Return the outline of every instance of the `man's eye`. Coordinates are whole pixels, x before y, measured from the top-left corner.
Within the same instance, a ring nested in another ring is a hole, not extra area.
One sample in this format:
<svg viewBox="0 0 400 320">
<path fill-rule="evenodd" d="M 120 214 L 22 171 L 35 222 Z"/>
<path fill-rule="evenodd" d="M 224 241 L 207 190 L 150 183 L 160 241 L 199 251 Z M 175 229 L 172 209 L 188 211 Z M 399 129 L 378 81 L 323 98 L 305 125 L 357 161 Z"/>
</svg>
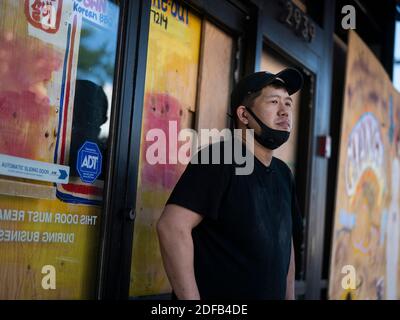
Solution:
<svg viewBox="0 0 400 320">
<path fill-rule="evenodd" d="M 292 107 L 292 104 L 290 103 L 286 103 L 286 106 L 291 107 Z"/>
<path fill-rule="evenodd" d="M 279 102 L 277 101 L 279 100 L 271 100 L 271 103 L 275 103 L 274 104 Z"/>
</svg>

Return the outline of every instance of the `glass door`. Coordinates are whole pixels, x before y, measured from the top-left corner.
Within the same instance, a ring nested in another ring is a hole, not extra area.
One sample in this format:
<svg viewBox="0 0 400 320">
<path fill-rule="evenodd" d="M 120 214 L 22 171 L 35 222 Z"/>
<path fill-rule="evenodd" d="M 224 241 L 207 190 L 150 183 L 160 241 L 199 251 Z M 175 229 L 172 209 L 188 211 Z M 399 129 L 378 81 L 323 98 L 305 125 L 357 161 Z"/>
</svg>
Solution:
<svg viewBox="0 0 400 320">
<path fill-rule="evenodd" d="M 108 167 L 107 158 L 118 28 L 120 12 L 119 1 L 43 0 L 3 0 L 0 4 L 0 249 L 0 299 L 86 299 L 94 297 L 96 288 L 96 273 L 102 214 L 105 173 Z"/>
</svg>

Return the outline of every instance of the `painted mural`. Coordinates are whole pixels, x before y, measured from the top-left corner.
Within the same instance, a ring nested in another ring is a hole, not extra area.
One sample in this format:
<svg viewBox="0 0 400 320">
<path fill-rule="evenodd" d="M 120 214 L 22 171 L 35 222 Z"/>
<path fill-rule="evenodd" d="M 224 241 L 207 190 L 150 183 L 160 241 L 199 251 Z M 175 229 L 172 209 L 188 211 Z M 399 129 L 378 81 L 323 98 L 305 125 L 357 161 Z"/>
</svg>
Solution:
<svg viewBox="0 0 400 320">
<path fill-rule="evenodd" d="M 374 55 L 355 32 L 350 32 L 349 37 L 345 88 L 338 174 L 332 251 L 329 284 L 329 299 L 400 299 L 400 272 L 399 255 L 400 233 L 399 198 L 400 176 L 399 168 L 400 154 L 400 93 L 395 90 L 388 76 Z"/>
<path fill-rule="evenodd" d="M 182 143 L 168 138 L 176 134 L 180 129 L 192 127 L 195 108 L 200 46 L 201 20 L 189 11 L 187 7 L 178 1 L 163 1 L 151 0 L 150 25 L 146 73 L 140 158 L 137 202 L 132 257 L 130 296 L 142 296 L 170 292 L 170 286 L 163 268 L 155 225 L 173 188 L 184 170 L 185 166 L 176 162 L 176 151 Z M 160 142 L 160 146 L 164 146 L 167 153 L 165 161 L 155 164 L 150 163 L 146 157 L 147 153 L 156 140 L 147 134 L 152 129 L 160 129 L 165 135 L 165 141 Z"/>
<path fill-rule="evenodd" d="M 99 80 L 87 75 L 87 71 L 91 65 L 87 60 L 96 47 L 90 39 L 97 33 L 115 30 L 118 24 L 118 7 L 108 1 L 54 0 L 1 0 L 0 6 L 0 299 L 85 299 L 94 297 L 95 289 L 97 254 L 101 214 L 101 202 L 103 185 L 105 150 L 99 137 L 100 127 L 106 120 L 106 111 L 110 102 Z M 53 279 L 47 278 L 49 266 L 53 267 Z M 85 114 L 90 113 L 92 117 L 89 122 Z"/>
</svg>

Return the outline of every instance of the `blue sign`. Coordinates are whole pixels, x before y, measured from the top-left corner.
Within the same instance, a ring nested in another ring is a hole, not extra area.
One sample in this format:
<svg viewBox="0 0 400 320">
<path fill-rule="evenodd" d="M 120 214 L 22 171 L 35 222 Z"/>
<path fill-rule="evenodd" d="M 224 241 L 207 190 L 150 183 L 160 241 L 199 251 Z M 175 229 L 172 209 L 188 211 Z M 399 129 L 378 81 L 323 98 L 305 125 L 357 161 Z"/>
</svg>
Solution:
<svg viewBox="0 0 400 320">
<path fill-rule="evenodd" d="M 92 142 L 86 141 L 78 151 L 77 164 L 77 170 L 81 179 L 83 182 L 92 184 L 97 179 L 101 172 L 102 168 L 102 156 L 97 144 Z"/>
</svg>

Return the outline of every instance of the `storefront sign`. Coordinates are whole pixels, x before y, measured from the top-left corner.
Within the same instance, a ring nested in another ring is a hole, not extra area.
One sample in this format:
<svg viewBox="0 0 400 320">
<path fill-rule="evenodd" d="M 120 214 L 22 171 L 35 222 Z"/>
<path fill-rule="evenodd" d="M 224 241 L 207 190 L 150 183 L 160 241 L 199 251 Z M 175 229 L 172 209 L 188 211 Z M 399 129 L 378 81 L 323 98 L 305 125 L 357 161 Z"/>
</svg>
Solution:
<svg viewBox="0 0 400 320">
<path fill-rule="evenodd" d="M 107 0 L 75 0 L 73 6 L 73 12 L 79 14 L 83 18 L 103 27 L 108 28 L 115 27 L 115 22 L 112 17 L 109 11 L 109 5 Z"/>
</svg>

